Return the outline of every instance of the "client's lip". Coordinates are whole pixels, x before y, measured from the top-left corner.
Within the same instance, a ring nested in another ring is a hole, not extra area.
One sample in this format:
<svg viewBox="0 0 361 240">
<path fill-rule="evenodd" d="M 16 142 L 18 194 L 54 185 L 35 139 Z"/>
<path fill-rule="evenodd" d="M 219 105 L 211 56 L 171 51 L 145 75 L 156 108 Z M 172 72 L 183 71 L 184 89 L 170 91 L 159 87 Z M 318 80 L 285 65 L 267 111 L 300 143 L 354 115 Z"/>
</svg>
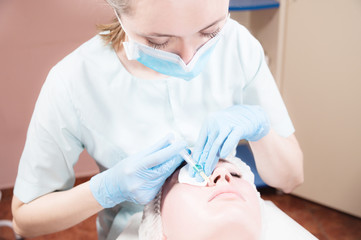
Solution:
<svg viewBox="0 0 361 240">
<path fill-rule="evenodd" d="M 216 188 L 214 192 L 213 192 L 208 200 L 208 202 L 212 201 L 213 200 L 219 196 L 221 196 L 223 194 L 233 194 L 237 196 L 244 201 L 245 201 L 244 197 L 241 194 L 241 193 L 235 190 L 234 187 L 226 186 L 227 187 L 222 187 Z"/>
</svg>

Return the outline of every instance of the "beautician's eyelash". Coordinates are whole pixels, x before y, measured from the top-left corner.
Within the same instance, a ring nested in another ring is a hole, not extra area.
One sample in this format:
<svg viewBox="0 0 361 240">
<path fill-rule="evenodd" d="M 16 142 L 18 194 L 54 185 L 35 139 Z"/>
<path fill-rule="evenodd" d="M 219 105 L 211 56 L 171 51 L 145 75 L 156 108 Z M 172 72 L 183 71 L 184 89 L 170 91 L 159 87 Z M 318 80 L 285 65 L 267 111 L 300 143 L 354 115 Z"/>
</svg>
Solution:
<svg viewBox="0 0 361 240">
<path fill-rule="evenodd" d="M 156 49 L 162 49 L 166 47 L 168 45 L 169 41 L 167 41 L 161 44 L 159 44 L 152 42 L 151 41 L 147 39 L 148 45 L 153 48 Z"/>
<path fill-rule="evenodd" d="M 153 48 L 157 49 L 161 49 L 166 48 L 169 42 L 170 41 L 163 42 L 165 43 L 159 44 L 155 43 L 147 39 L 148 45 Z M 205 37 L 209 38 L 213 38 L 218 35 L 219 31 L 220 33 L 220 28 L 217 29 L 217 30 L 211 33 L 203 33 L 201 32 L 200 34 Z"/>
<path fill-rule="evenodd" d="M 239 178 L 243 177 L 241 175 L 237 173 L 231 172 L 231 174 L 230 172 L 231 176 Z"/>
<path fill-rule="evenodd" d="M 212 38 L 213 38 L 218 35 L 219 31 L 220 33 L 220 28 L 217 29 L 217 30 L 211 33 L 203 33 L 201 32 L 200 34 L 205 37 Z"/>
</svg>

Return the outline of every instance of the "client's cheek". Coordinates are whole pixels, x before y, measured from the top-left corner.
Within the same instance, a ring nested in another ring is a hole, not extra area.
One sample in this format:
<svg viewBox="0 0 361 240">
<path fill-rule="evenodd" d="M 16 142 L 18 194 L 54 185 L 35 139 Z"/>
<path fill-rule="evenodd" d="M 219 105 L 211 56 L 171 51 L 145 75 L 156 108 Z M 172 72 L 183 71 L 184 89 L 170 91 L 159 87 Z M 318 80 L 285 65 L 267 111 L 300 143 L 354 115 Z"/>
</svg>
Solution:
<svg viewBox="0 0 361 240">
<path fill-rule="evenodd" d="M 192 222 L 199 223 L 204 208 L 206 203 L 201 203 L 205 201 L 202 195 L 202 190 L 201 188 L 183 184 L 176 184 L 167 194 L 163 199 L 161 208 L 161 212 L 163 228 L 165 235 L 172 239 L 172 237 L 181 237 L 179 236 L 187 237 L 188 227 L 192 225 Z"/>
<path fill-rule="evenodd" d="M 261 225 L 261 213 L 260 198 L 259 194 L 255 188 L 250 184 L 246 181 L 241 185 L 243 185 L 244 193 L 247 196 L 249 204 L 248 211 L 249 209 L 249 219 L 252 219 L 253 224 L 249 226 L 251 230 L 252 228 L 253 230 L 253 234 L 256 235 L 260 233 Z"/>
<path fill-rule="evenodd" d="M 161 209 L 164 214 L 169 213 L 175 213 L 180 210 L 188 212 L 188 208 L 190 210 L 194 208 L 197 208 L 201 206 L 200 202 L 202 198 L 202 189 L 190 185 L 182 184 L 176 184 L 166 193 L 168 194 L 163 195 L 163 199 Z"/>
</svg>

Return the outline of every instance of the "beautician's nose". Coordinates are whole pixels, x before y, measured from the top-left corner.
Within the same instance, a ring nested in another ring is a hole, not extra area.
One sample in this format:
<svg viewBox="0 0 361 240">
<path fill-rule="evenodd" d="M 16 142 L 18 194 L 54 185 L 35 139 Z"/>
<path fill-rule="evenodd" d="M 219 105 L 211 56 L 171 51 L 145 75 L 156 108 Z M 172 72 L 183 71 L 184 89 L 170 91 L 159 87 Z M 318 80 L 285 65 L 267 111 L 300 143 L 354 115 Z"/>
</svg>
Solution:
<svg viewBox="0 0 361 240">
<path fill-rule="evenodd" d="M 229 183 L 231 181 L 232 177 L 228 169 L 221 167 L 219 167 L 215 169 L 213 173 L 210 177 L 210 182 L 212 183 L 208 185 L 210 186 L 214 186 L 218 184 L 219 184 Z"/>
<path fill-rule="evenodd" d="M 185 64 L 187 64 L 191 61 L 197 50 L 199 46 L 194 44 L 192 41 L 185 39 L 183 39 L 179 41 L 179 45 L 177 53 L 182 59 Z"/>
</svg>

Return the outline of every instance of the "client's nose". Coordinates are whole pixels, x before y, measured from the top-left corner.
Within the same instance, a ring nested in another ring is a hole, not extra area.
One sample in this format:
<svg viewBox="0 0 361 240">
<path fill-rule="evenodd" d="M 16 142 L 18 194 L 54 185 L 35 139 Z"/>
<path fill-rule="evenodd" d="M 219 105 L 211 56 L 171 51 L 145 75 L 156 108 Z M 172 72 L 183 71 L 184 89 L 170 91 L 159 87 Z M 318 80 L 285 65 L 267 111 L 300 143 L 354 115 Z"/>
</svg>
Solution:
<svg viewBox="0 0 361 240">
<path fill-rule="evenodd" d="M 222 167 L 219 167 L 215 169 L 213 173 L 210 177 L 210 182 L 211 182 L 210 186 L 214 186 L 218 184 L 230 182 L 232 177 L 230 173 L 227 169 Z"/>
</svg>

